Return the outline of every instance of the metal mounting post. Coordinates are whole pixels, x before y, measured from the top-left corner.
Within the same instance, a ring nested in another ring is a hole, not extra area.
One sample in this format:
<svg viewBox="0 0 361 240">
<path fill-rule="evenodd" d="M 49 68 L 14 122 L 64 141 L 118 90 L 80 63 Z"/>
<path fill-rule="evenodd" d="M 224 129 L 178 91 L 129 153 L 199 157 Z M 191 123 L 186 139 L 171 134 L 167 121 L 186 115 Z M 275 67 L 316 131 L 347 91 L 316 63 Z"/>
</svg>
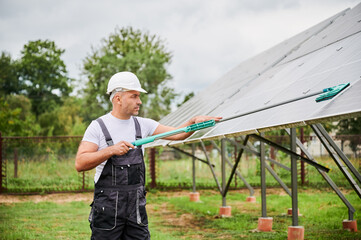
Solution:
<svg viewBox="0 0 361 240">
<path fill-rule="evenodd" d="M 222 175 L 221 173 L 222 179 L 222 206 L 225 207 L 226 205 L 226 196 L 223 194 L 225 190 L 226 186 L 226 168 L 225 170 L 226 154 L 227 150 L 226 149 L 226 143 L 225 139 L 222 139 L 221 142 L 221 169 Z"/>
<path fill-rule="evenodd" d="M 265 146 L 264 142 L 260 141 L 260 163 L 261 181 L 261 191 L 262 217 L 267 217 L 266 198 L 266 175 L 265 168 Z M 265 134 L 261 133 L 262 136 L 265 136 L 263 135 Z"/>
<path fill-rule="evenodd" d="M 292 196 L 292 226 L 298 226 L 298 203 L 297 184 L 297 158 L 293 155 L 291 155 L 291 176 Z M 290 143 L 291 141 L 291 150 L 292 152 L 296 152 L 296 130 L 295 128 L 291 128 Z"/>
<path fill-rule="evenodd" d="M 196 191 L 196 176 L 195 161 L 196 160 L 195 155 L 195 145 L 193 142 L 192 147 L 192 181 L 193 187 L 192 189 L 194 194 Z"/>
</svg>

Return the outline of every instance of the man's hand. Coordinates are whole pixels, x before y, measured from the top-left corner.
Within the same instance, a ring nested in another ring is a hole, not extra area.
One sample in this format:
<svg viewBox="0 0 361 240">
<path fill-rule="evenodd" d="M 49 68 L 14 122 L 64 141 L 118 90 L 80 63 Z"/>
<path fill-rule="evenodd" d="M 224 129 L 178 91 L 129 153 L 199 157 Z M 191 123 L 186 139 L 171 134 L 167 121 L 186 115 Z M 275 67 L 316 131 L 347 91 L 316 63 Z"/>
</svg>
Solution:
<svg viewBox="0 0 361 240">
<path fill-rule="evenodd" d="M 123 155 L 127 153 L 130 149 L 130 148 L 135 149 L 135 146 L 130 143 L 126 141 L 121 141 L 116 144 L 112 146 L 110 146 L 112 155 Z"/>
<path fill-rule="evenodd" d="M 217 122 L 221 120 L 223 118 L 221 117 L 204 116 L 196 116 L 194 117 L 190 120 L 190 122 L 191 124 L 198 123 L 211 120 L 215 120 Z"/>
<path fill-rule="evenodd" d="M 170 131 L 180 128 L 186 127 L 193 124 L 211 120 L 215 120 L 217 122 L 221 120 L 223 118 L 222 117 L 202 116 L 196 116 L 192 118 L 185 123 L 181 125 L 176 128 L 176 127 L 167 126 L 160 124 L 159 125 L 154 132 L 153 135 L 155 135 Z M 167 137 L 164 139 L 171 140 L 182 140 L 190 136 L 193 132 L 187 132 L 189 133 L 183 132 L 185 133 L 179 133 L 179 134 Z"/>
<path fill-rule="evenodd" d="M 135 146 L 130 143 L 125 141 L 121 141 L 114 145 L 98 151 L 98 145 L 92 142 L 82 141 L 79 147 L 76 157 L 75 168 L 76 166 L 77 171 L 86 171 L 94 168 L 109 158 L 114 155 L 123 155 L 128 152 L 130 148 L 135 148 Z"/>
</svg>

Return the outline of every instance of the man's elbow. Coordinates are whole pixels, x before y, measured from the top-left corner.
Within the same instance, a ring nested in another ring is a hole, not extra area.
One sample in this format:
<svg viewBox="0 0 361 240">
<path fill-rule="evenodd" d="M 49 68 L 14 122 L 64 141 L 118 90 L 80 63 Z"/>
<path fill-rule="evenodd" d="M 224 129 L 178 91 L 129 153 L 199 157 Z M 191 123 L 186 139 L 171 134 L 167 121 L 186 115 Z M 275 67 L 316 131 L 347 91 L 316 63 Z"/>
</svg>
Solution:
<svg viewBox="0 0 361 240">
<path fill-rule="evenodd" d="M 80 163 L 81 161 L 77 158 L 75 162 L 75 170 L 76 168 L 77 172 L 81 172 L 84 171 L 84 168 L 82 164 Z"/>
</svg>

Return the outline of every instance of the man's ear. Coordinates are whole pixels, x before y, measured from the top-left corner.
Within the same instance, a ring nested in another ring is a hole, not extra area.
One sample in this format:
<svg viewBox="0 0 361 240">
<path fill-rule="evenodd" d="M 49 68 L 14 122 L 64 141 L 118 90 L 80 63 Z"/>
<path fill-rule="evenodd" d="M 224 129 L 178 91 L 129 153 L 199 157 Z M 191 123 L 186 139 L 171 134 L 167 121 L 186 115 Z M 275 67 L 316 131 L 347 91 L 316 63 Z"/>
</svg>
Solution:
<svg viewBox="0 0 361 240">
<path fill-rule="evenodd" d="M 116 100 L 116 103 L 120 105 L 121 105 L 121 96 L 117 95 L 115 96 Z"/>
</svg>

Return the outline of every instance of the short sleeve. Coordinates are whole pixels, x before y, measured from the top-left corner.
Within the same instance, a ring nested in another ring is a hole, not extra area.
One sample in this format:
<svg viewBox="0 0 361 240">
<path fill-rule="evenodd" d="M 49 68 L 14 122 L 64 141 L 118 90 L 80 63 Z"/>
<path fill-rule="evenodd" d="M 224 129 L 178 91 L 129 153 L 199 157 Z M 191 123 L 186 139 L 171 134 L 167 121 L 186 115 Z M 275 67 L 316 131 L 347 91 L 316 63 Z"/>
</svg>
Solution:
<svg viewBox="0 0 361 240">
<path fill-rule="evenodd" d="M 86 130 L 83 137 L 82 141 L 86 141 L 94 143 L 99 146 L 100 146 L 101 134 L 101 129 L 99 125 L 96 121 L 92 121 L 91 123 Z"/>
<path fill-rule="evenodd" d="M 159 122 L 156 121 L 152 119 L 146 118 L 140 118 L 141 123 L 140 123 L 142 127 L 142 133 L 143 137 L 151 136 L 159 125 Z"/>
</svg>

